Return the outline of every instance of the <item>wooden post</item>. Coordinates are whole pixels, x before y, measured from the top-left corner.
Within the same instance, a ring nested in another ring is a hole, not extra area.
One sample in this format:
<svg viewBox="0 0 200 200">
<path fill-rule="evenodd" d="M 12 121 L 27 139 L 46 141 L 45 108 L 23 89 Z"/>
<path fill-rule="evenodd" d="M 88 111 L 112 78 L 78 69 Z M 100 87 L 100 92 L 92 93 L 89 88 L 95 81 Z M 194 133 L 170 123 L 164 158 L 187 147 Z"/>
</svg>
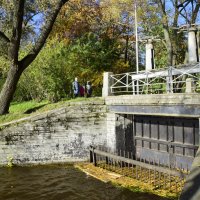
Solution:
<svg viewBox="0 0 200 200">
<path fill-rule="evenodd" d="M 94 166 L 97 166 L 96 153 L 94 151 L 95 148 L 93 146 L 93 162 Z"/>
<path fill-rule="evenodd" d="M 96 152 L 95 154 L 94 150 L 96 149 L 92 146 L 90 146 L 90 163 L 93 163 L 95 167 L 96 166 L 97 166 Z"/>
<path fill-rule="evenodd" d="M 108 157 L 106 155 L 106 163 L 108 166 Z"/>
<path fill-rule="evenodd" d="M 93 147 L 91 145 L 90 150 L 90 163 L 93 163 L 93 150 L 92 149 Z"/>
</svg>

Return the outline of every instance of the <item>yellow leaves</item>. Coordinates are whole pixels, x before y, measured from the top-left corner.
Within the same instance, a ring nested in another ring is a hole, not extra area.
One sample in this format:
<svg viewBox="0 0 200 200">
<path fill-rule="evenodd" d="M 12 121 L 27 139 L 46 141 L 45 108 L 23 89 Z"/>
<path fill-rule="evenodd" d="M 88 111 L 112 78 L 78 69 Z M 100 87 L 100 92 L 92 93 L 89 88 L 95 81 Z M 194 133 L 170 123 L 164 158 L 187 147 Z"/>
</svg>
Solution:
<svg viewBox="0 0 200 200">
<path fill-rule="evenodd" d="M 99 9 L 92 0 L 84 1 L 76 0 L 72 0 L 63 7 L 53 30 L 54 34 L 58 31 L 63 38 L 72 36 L 78 37 L 84 33 L 84 32 L 88 32 L 92 26 L 95 27 L 96 21 L 101 18 L 100 16 Z"/>
<path fill-rule="evenodd" d="M 50 6 L 51 7 L 54 8 L 58 3 L 60 0 L 35 0 L 35 4 L 38 6 L 39 10 L 43 11 L 43 12 L 48 10 Z"/>
<path fill-rule="evenodd" d="M 8 70 L 11 63 L 10 62 L 10 61 L 3 56 L 0 56 L 0 73 L 3 73 L 3 75 L 6 74 L 6 73 Z"/>
<path fill-rule="evenodd" d="M 2 7 L 6 10 L 13 10 L 14 8 L 14 1 L 12 0 L 2 0 L 1 3 Z"/>
<path fill-rule="evenodd" d="M 112 71 L 116 73 L 116 74 L 121 73 L 123 73 L 130 70 L 129 68 L 129 64 L 127 61 L 126 64 L 123 60 L 119 60 L 113 65 L 112 70 Z"/>
</svg>

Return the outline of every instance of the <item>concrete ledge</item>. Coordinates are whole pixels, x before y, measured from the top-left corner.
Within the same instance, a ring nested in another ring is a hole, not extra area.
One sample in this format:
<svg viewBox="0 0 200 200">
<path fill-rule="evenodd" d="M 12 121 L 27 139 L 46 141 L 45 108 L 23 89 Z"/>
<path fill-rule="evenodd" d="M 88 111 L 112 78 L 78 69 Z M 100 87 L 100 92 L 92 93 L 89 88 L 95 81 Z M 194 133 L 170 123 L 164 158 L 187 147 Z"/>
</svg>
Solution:
<svg viewBox="0 0 200 200">
<path fill-rule="evenodd" d="M 196 93 L 189 94 L 183 93 L 185 94 L 177 93 L 175 94 L 158 94 L 138 95 L 129 95 L 113 96 L 109 96 L 105 98 L 105 101 L 106 105 L 149 105 L 147 106 L 154 105 L 200 105 L 200 94 Z"/>
</svg>

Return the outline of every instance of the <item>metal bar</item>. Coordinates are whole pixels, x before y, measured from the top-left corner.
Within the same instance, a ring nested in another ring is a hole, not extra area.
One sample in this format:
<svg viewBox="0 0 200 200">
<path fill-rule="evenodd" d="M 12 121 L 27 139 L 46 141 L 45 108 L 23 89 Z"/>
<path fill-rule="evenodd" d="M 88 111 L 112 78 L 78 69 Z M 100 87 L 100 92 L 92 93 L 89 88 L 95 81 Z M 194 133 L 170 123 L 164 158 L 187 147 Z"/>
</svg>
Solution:
<svg viewBox="0 0 200 200">
<path fill-rule="evenodd" d="M 136 140 L 140 140 L 144 141 L 151 142 L 159 144 L 170 145 L 177 147 L 181 147 L 193 149 L 198 149 L 199 146 L 195 145 L 186 144 L 174 142 L 170 142 L 158 139 L 147 138 L 138 136 L 135 136 L 134 139 Z"/>
<path fill-rule="evenodd" d="M 168 75 L 168 71 L 170 68 L 173 69 L 171 73 L 172 76 L 181 74 L 186 73 L 192 74 L 195 73 L 200 73 L 200 71 L 199 64 L 198 64 L 193 67 L 189 66 L 184 66 L 181 68 L 175 68 L 169 67 L 169 68 L 164 70 L 154 71 L 152 69 L 152 73 L 150 74 L 148 74 L 148 78 L 161 77 L 167 77 Z M 146 79 L 147 74 L 148 73 L 144 72 L 141 71 L 137 74 L 132 75 L 132 79 L 135 80 Z"/>
<path fill-rule="evenodd" d="M 159 189 L 161 185 L 161 172 L 159 170 Z M 158 165 L 160 168 L 160 160 L 159 158 Z"/>
<path fill-rule="evenodd" d="M 140 165 L 140 178 L 142 178 L 142 167 Z M 141 156 L 140 158 L 140 163 L 141 161 Z"/>
<path fill-rule="evenodd" d="M 151 182 L 151 171 L 152 170 L 148 169 L 148 173 L 149 171 L 148 176 L 150 177 L 148 177 L 150 184 Z M 150 159 L 149 157 L 148 162 L 150 165 Z"/>
<path fill-rule="evenodd" d="M 122 162 L 123 161 L 119 159 L 120 161 L 121 173 L 123 174 Z M 121 158 L 122 154 L 120 149 L 120 156 L 117 156 Z"/>
<path fill-rule="evenodd" d="M 156 184 L 156 169 L 154 167 L 154 187 Z M 155 160 L 154 158 L 153 165 L 155 165 Z"/>
<path fill-rule="evenodd" d="M 164 174 L 164 189 L 166 189 L 166 174 Z"/>
<path fill-rule="evenodd" d="M 138 179 L 138 166 L 136 164 L 136 179 Z M 137 162 L 137 158 L 136 156 L 136 160 Z"/>
<path fill-rule="evenodd" d="M 143 167 L 149 169 L 158 171 L 163 173 L 167 173 L 172 175 L 175 176 L 184 177 L 187 175 L 182 172 L 183 171 L 178 171 L 166 168 L 153 165 L 146 163 L 142 163 L 142 162 L 130 159 L 119 156 L 118 156 L 105 152 L 95 149 L 94 148 L 94 153 L 99 154 L 106 157 L 107 156 L 116 160 L 120 160 L 121 162 L 121 166 L 123 161 L 124 162 L 135 165 L 141 167 Z M 120 153 L 121 155 L 121 150 Z"/>
</svg>

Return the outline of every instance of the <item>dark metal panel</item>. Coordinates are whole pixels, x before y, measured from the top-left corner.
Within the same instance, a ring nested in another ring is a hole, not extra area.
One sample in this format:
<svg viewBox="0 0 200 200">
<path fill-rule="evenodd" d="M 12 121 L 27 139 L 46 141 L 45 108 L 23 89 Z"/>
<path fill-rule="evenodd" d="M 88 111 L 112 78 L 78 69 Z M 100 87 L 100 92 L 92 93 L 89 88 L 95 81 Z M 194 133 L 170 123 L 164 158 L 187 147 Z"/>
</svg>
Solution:
<svg viewBox="0 0 200 200">
<path fill-rule="evenodd" d="M 158 132 L 159 124 L 158 126 L 159 122 L 159 118 L 157 117 L 151 117 L 151 121 L 150 119 L 151 123 L 151 138 L 156 139 L 158 139 L 159 135 Z M 158 144 L 153 142 L 151 142 L 151 148 L 157 150 L 158 150 Z"/>
<path fill-rule="evenodd" d="M 195 123 L 195 134 L 194 132 L 195 138 L 195 142 L 194 140 L 195 145 L 200 145 L 200 134 L 199 123 L 197 123 L 199 122 Z M 199 120 L 200 122 L 200 119 Z"/>
<path fill-rule="evenodd" d="M 121 150 L 123 156 L 123 152 L 131 152 L 135 155 L 144 157 L 153 155 L 162 160 L 162 159 L 167 162 L 173 167 L 184 164 L 185 168 L 189 161 L 188 165 L 191 165 L 191 161 L 194 157 L 197 149 L 199 145 L 199 120 L 195 118 L 168 117 L 160 116 L 142 115 L 118 114 L 116 120 L 116 133 L 117 149 Z"/>
<path fill-rule="evenodd" d="M 124 115 L 117 115 L 116 120 L 116 147 L 117 149 L 122 151 L 123 153 L 125 150 L 125 141 L 124 126 Z"/>
<path fill-rule="evenodd" d="M 167 121 L 167 117 L 161 117 L 159 123 L 159 139 L 165 141 L 167 141 L 167 133 L 168 135 L 167 131 L 168 133 L 167 124 L 168 124 Z M 164 151 L 167 152 L 168 148 L 167 150 L 167 145 L 159 144 L 159 149 L 160 151 Z"/>
<path fill-rule="evenodd" d="M 136 147 L 137 155 L 137 157 L 148 161 L 150 160 L 152 162 L 159 163 L 159 162 L 164 164 L 165 166 L 169 165 L 169 154 L 166 152 L 161 152 L 157 150 L 149 149 L 138 147 Z"/>
<path fill-rule="evenodd" d="M 174 142 L 181 143 L 183 143 L 183 119 L 177 118 L 178 119 L 174 120 Z M 184 152 L 182 147 L 175 147 L 174 152 L 175 154 L 184 155 Z"/>
<path fill-rule="evenodd" d="M 195 122 L 192 120 L 188 119 L 184 121 L 184 143 L 187 144 L 195 145 Z M 194 149 L 186 148 L 185 149 L 185 155 L 188 156 L 192 156 L 193 158 L 195 151 Z"/>
<path fill-rule="evenodd" d="M 143 137 L 148 138 L 150 137 L 150 121 L 148 116 L 144 116 L 143 125 Z M 143 142 L 143 147 L 148 148 L 150 148 L 150 142 L 146 141 Z"/>
<path fill-rule="evenodd" d="M 141 116 L 138 116 L 134 118 L 135 126 L 135 135 L 138 136 L 142 136 L 143 137 L 142 133 L 143 131 L 143 121 Z M 136 146 L 142 146 L 142 141 L 141 140 L 139 141 L 140 140 L 136 141 Z"/>
<path fill-rule="evenodd" d="M 137 151 L 137 155 L 143 157 L 148 156 L 155 154 L 159 159 L 163 159 L 169 163 L 173 167 L 180 165 L 184 165 L 185 169 L 191 165 L 195 153 L 198 147 L 199 135 L 198 137 L 199 131 L 199 124 L 198 119 L 194 118 L 166 117 L 160 116 L 136 115 L 134 116 L 135 122 L 135 138 L 134 136 Z M 144 144 L 143 146 L 136 144 Z M 158 151 L 160 153 L 154 153 Z"/>
<path fill-rule="evenodd" d="M 134 148 L 133 147 L 133 116 L 131 115 L 125 115 L 124 118 L 125 139 L 125 151 L 128 152 L 133 152 Z M 127 154 L 126 156 L 128 156 Z"/>
<path fill-rule="evenodd" d="M 199 126 L 200 128 L 198 121 L 196 124 L 195 122 L 194 135 L 194 144 L 199 146 L 200 145 L 200 141 L 199 143 L 200 139 L 200 130 Z M 195 150 L 194 153 L 194 158 L 196 156 L 197 150 Z M 200 122 L 200 119 L 199 120 Z"/>
</svg>

